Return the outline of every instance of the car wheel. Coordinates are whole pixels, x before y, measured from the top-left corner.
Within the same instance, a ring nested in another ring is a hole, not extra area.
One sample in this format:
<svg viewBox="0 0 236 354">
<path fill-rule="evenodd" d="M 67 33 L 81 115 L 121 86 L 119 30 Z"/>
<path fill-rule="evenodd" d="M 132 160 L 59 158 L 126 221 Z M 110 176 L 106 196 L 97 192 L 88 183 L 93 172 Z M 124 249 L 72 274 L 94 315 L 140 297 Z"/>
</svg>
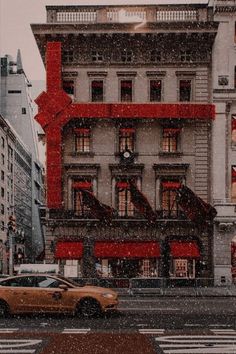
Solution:
<svg viewBox="0 0 236 354">
<path fill-rule="evenodd" d="M 87 298 L 80 301 L 78 309 L 80 314 L 84 317 L 88 317 L 99 316 L 101 313 L 101 309 L 100 305 L 95 299 Z"/>
<path fill-rule="evenodd" d="M 9 309 L 6 303 L 2 301 L 0 301 L 0 317 L 7 317 L 9 314 Z"/>
</svg>

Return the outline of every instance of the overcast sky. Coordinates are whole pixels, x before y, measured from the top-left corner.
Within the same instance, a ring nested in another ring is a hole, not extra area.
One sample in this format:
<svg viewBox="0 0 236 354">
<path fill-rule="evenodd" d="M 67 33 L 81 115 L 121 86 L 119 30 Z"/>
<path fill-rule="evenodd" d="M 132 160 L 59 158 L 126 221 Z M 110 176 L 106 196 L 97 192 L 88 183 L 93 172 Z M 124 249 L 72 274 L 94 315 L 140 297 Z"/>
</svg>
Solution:
<svg viewBox="0 0 236 354">
<path fill-rule="evenodd" d="M 29 80 L 45 80 L 45 72 L 43 64 L 30 27 L 30 23 L 46 23 L 46 14 L 45 5 L 74 5 L 113 4 L 152 4 L 174 2 L 170 0 L 103 0 L 89 0 L 85 1 L 75 0 L 0 0 L 0 55 L 11 54 L 15 60 L 18 47 L 21 51 L 23 64 L 24 69 Z M 206 2 L 206 0 L 186 0 L 175 0 L 179 3 Z"/>
</svg>

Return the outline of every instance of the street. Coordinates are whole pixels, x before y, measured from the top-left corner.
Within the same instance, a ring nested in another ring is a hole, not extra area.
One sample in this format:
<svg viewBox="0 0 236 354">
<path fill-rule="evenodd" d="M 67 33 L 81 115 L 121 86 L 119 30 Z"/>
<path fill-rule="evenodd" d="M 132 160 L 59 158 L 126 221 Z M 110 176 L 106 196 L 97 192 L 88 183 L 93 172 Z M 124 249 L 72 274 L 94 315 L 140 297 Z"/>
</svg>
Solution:
<svg viewBox="0 0 236 354">
<path fill-rule="evenodd" d="M 164 298 L 120 298 L 119 311 L 98 318 L 88 319 L 64 315 L 29 315 L 15 316 L 2 320 L 0 327 L 0 353 L 25 353 L 47 354 L 51 353 L 64 354 L 87 353 L 91 354 L 118 353 L 138 353 L 142 354 L 163 353 L 177 353 L 181 354 L 188 353 L 236 353 L 236 306 L 234 298 Z"/>
</svg>

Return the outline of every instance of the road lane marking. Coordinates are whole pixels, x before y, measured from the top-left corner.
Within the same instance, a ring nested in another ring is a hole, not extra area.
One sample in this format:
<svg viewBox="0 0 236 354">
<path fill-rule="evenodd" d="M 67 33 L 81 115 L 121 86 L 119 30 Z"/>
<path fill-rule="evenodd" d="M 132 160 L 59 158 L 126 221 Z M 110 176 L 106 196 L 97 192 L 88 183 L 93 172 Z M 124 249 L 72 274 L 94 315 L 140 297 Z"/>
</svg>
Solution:
<svg viewBox="0 0 236 354">
<path fill-rule="evenodd" d="M 0 328 L 0 333 L 11 333 L 15 332 L 19 330 L 19 328 Z"/>
<path fill-rule="evenodd" d="M 207 354 L 225 354 L 236 353 L 236 336 L 234 337 L 231 335 L 220 335 L 222 334 L 210 336 L 206 335 L 188 335 L 170 336 L 156 337 L 155 340 L 159 346 L 165 354 L 198 354 L 202 353 Z"/>
<path fill-rule="evenodd" d="M 220 334 L 224 335 L 223 334 L 225 335 L 230 334 L 234 335 L 236 334 L 236 330 L 232 329 L 212 329 L 214 328 L 210 329 L 212 333 L 213 332 L 215 334 Z"/>
<path fill-rule="evenodd" d="M 63 329 L 62 333 L 67 334 L 84 334 L 88 333 L 91 329 L 90 328 L 84 329 L 86 328 L 64 328 L 64 331 Z"/>
<path fill-rule="evenodd" d="M 148 334 L 153 335 L 160 334 L 164 334 L 165 330 L 166 329 L 148 329 L 144 328 L 146 329 L 139 329 L 139 333 L 142 334 L 146 334 L 144 335 Z"/>
<path fill-rule="evenodd" d="M 34 339 L 22 339 L 24 340 L 18 339 L 0 339 L 0 354 L 9 354 L 7 353 L 16 354 L 32 354 L 36 352 L 37 348 L 25 348 L 31 346 L 37 346 L 42 343 L 42 340 Z"/>
<path fill-rule="evenodd" d="M 129 307 L 131 308 L 124 308 L 118 307 L 118 310 L 121 311 L 133 311 L 131 310 L 140 311 L 146 311 L 144 312 L 149 311 L 181 311 L 180 309 L 170 308 L 161 308 L 157 307 L 143 308 Z"/>
</svg>

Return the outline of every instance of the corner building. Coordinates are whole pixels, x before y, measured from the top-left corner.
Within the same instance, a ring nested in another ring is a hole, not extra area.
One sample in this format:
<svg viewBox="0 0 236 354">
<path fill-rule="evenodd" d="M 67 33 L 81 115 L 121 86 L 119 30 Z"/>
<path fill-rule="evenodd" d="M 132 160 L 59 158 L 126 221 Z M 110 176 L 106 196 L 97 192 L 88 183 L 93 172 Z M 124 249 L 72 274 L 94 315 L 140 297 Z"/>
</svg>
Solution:
<svg viewBox="0 0 236 354">
<path fill-rule="evenodd" d="M 211 55 L 218 24 L 213 22 L 212 11 L 207 4 L 194 2 L 190 5 L 98 6 L 47 6 L 47 23 L 31 25 L 38 46 L 47 71 L 47 90 L 36 99 L 40 111 L 35 118 L 44 129 L 47 143 L 47 208 L 43 220 L 46 227 L 46 262 L 59 262 L 66 276 L 114 278 L 163 278 L 168 284 L 180 281 L 205 283 L 213 278 L 212 246 L 213 222 L 207 215 L 211 200 L 211 131 L 215 116 L 211 93 Z M 180 198 L 183 186 L 187 187 L 188 194 Z"/>
</svg>

